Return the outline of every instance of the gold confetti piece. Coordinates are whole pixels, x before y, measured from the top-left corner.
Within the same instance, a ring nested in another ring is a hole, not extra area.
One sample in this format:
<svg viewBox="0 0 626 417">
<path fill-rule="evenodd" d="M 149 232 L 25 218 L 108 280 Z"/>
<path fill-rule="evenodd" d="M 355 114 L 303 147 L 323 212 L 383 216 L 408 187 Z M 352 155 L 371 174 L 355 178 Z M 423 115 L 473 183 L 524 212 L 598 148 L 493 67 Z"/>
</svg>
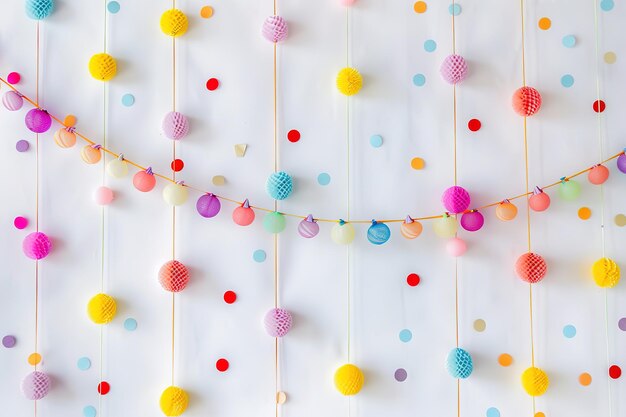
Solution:
<svg viewBox="0 0 626 417">
<path fill-rule="evenodd" d="M 247 149 L 248 144 L 238 144 L 234 146 L 236 156 L 239 157 L 244 157 Z"/>
<path fill-rule="evenodd" d="M 626 216 L 623 214 L 620 214 L 616 215 L 614 220 L 617 226 L 621 227 L 626 226 Z"/>
<path fill-rule="evenodd" d="M 276 400 L 277 404 L 284 404 L 287 400 L 287 396 L 285 392 L 281 391 L 278 391 L 276 395 Z"/>
<path fill-rule="evenodd" d="M 216 176 L 214 176 L 212 180 L 213 185 L 217 186 L 221 186 L 225 184 L 226 180 L 224 176 L 218 175 Z"/>
</svg>

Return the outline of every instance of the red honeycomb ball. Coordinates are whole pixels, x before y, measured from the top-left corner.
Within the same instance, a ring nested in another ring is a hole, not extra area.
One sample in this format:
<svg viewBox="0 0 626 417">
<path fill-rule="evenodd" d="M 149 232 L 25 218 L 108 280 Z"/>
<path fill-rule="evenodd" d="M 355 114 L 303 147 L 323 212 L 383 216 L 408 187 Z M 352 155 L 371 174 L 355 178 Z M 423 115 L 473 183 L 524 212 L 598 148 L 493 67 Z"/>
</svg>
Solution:
<svg viewBox="0 0 626 417">
<path fill-rule="evenodd" d="M 516 272 L 519 278 L 526 282 L 533 284 L 542 280 L 545 276 L 547 272 L 547 265 L 544 259 L 540 255 L 530 252 L 528 252 L 520 256 L 516 262 L 515 267 Z"/>
<path fill-rule="evenodd" d="M 185 265 L 175 259 L 167 262 L 160 268 L 159 275 L 159 281 L 161 285 L 166 291 L 173 292 L 179 292 L 186 288 L 189 281 L 189 272 Z"/>
<path fill-rule="evenodd" d="M 517 113 L 521 116 L 528 117 L 537 113 L 541 107 L 542 101 L 541 95 L 535 88 L 526 86 L 515 91 L 512 98 L 512 104 L 515 111 Z"/>
</svg>

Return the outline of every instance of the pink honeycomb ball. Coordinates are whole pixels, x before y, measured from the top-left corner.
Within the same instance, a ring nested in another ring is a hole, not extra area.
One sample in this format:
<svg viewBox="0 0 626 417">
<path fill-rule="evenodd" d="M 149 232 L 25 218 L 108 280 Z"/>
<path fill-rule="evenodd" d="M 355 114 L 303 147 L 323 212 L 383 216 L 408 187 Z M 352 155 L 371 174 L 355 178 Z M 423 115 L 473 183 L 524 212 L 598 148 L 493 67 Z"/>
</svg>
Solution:
<svg viewBox="0 0 626 417">
<path fill-rule="evenodd" d="M 93 195 L 94 201 L 97 205 L 109 205 L 113 201 L 115 196 L 113 191 L 109 187 L 103 186 L 99 186 L 95 191 Z"/>
<path fill-rule="evenodd" d="M 516 90 L 512 98 L 512 105 L 514 109 L 520 116 L 529 117 L 537 113 L 542 105 L 542 98 L 539 92 L 535 88 L 526 86 Z"/>
<path fill-rule="evenodd" d="M 171 292 L 179 292 L 185 289 L 188 284 L 190 277 L 189 271 L 185 265 L 176 260 L 172 260 L 165 263 L 159 270 L 159 281 L 164 290 Z"/>
<path fill-rule="evenodd" d="M 33 232 L 26 236 L 23 241 L 23 251 L 26 256 L 31 259 L 38 260 L 45 258 L 50 252 L 52 248 L 52 243 L 48 236 L 41 232 Z"/>
<path fill-rule="evenodd" d="M 273 308 L 267 312 L 264 318 L 264 322 L 265 328 L 268 334 L 273 337 L 282 337 L 286 335 L 290 330 L 292 326 L 292 317 L 290 313 L 286 309 L 280 308 Z"/>
<path fill-rule="evenodd" d="M 452 84 L 457 84 L 463 81 L 466 77 L 468 73 L 468 67 L 467 63 L 463 57 L 459 55 L 453 54 L 455 55 L 449 55 L 443 62 L 440 68 L 440 72 L 443 78 L 447 83 Z"/>
<path fill-rule="evenodd" d="M 471 202 L 470 194 L 462 187 L 458 186 L 453 186 L 447 189 L 446 189 L 442 196 L 442 202 L 444 206 L 449 213 L 456 214 L 461 213 L 468 209 Z"/>
<path fill-rule="evenodd" d="M 478 211 L 469 211 L 471 212 L 464 213 L 461 218 L 460 222 L 462 227 L 466 230 L 472 232 L 480 230 L 484 224 L 484 216 Z"/>
<path fill-rule="evenodd" d="M 269 16 L 264 22 L 262 29 L 262 36 L 267 40 L 271 42 L 275 43 L 283 41 L 287 38 L 288 32 L 288 27 L 287 23 L 285 19 L 279 16 Z"/>
<path fill-rule="evenodd" d="M 190 128 L 188 120 L 186 116 L 179 112 L 168 112 L 164 118 L 162 124 L 162 128 L 164 133 L 167 138 L 174 140 L 179 140 L 185 137 L 188 133 Z"/>
<path fill-rule="evenodd" d="M 26 376 L 22 381 L 21 388 L 23 395 L 30 400 L 39 400 L 45 397 L 49 393 L 51 386 L 51 381 L 49 376 L 43 372 L 39 371 L 34 371 Z"/>
</svg>

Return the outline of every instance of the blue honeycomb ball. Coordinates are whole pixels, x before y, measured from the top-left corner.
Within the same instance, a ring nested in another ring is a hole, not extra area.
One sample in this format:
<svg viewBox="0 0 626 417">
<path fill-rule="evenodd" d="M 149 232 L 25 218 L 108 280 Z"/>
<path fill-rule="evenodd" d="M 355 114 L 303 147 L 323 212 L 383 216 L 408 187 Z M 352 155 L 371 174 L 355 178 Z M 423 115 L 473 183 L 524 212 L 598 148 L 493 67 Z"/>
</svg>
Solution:
<svg viewBox="0 0 626 417">
<path fill-rule="evenodd" d="M 54 0 L 26 0 L 25 5 L 25 9 L 28 17 L 35 20 L 42 20 L 49 16 L 53 12 L 54 6 Z"/>
<path fill-rule="evenodd" d="M 450 375 L 455 378 L 459 378 L 463 379 L 468 378 L 471 374 L 473 370 L 473 362 L 471 356 L 468 352 L 463 349 L 459 348 L 452 349 L 447 358 L 446 365 L 447 370 Z"/>
<path fill-rule="evenodd" d="M 283 200 L 287 198 L 292 193 L 293 189 L 293 182 L 291 177 L 286 172 L 281 171 L 271 174 L 267 181 L 266 185 L 266 189 L 269 195 L 273 198 L 277 200 Z"/>
<path fill-rule="evenodd" d="M 386 224 L 377 222 L 373 220 L 371 225 L 368 230 L 367 234 L 367 238 L 369 242 L 375 245 L 381 245 L 385 243 L 389 240 L 391 233 L 389 228 Z"/>
</svg>

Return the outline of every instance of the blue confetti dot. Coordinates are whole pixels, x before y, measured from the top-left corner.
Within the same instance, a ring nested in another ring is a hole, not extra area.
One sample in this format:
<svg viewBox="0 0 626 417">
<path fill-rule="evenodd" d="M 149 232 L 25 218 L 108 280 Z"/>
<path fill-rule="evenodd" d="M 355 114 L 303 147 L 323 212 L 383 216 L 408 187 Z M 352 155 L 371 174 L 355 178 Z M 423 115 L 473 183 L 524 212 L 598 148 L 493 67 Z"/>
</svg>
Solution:
<svg viewBox="0 0 626 417">
<path fill-rule="evenodd" d="M 84 417 L 96 417 L 97 412 L 94 406 L 86 406 L 85 408 L 84 406 L 83 413 Z"/>
<path fill-rule="evenodd" d="M 122 98 L 122 104 L 127 107 L 134 105 L 135 101 L 135 97 L 131 94 L 125 94 Z"/>
<path fill-rule="evenodd" d="M 115 14 L 119 12 L 120 8 L 120 4 L 116 1 L 110 1 L 107 6 L 108 11 L 113 14 Z"/>
<path fill-rule="evenodd" d="M 424 85 L 425 85 L 426 79 L 424 75 L 422 74 L 415 74 L 413 77 L 413 84 L 420 87 Z"/>
<path fill-rule="evenodd" d="M 486 417 L 500 417 L 500 412 L 497 408 L 491 407 L 486 411 Z"/>
<path fill-rule="evenodd" d="M 331 178 L 329 174 L 327 173 L 320 173 L 317 178 L 318 183 L 323 186 L 325 186 L 329 184 L 331 180 Z"/>
<path fill-rule="evenodd" d="M 267 256 L 265 251 L 260 249 L 255 251 L 254 250 L 253 257 L 254 261 L 260 263 L 265 261 Z"/>
<path fill-rule="evenodd" d="M 425 51 L 429 52 L 433 52 L 436 50 L 437 46 L 436 42 L 434 40 L 430 39 L 424 42 L 424 47 Z"/>
<path fill-rule="evenodd" d="M 601 9 L 604 11 L 610 11 L 613 9 L 614 5 L 614 1 L 612 0 L 602 0 L 600 4 Z"/>
<path fill-rule="evenodd" d="M 79 369 L 84 371 L 89 369 L 91 367 L 91 363 L 90 359 L 86 357 L 83 357 L 78 360 L 77 365 Z"/>
<path fill-rule="evenodd" d="M 449 7 L 449 13 L 454 16 L 456 16 L 460 15 L 462 10 L 460 5 L 458 4 L 451 4 Z"/>
<path fill-rule="evenodd" d="M 561 77 L 561 82 L 562 86 L 567 88 L 571 87 L 574 83 L 574 78 L 573 76 L 569 74 L 566 74 Z"/>
<path fill-rule="evenodd" d="M 400 340 L 405 343 L 407 343 L 412 340 L 412 332 L 408 329 L 404 329 L 400 331 L 399 336 Z"/>
<path fill-rule="evenodd" d="M 563 335 L 567 338 L 573 338 L 576 334 L 576 328 L 572 325 L 565 325 L 563 329 Z"/>
<path fill-rule="evenodd" d="M 137 329 L 137 322 L 135 319 L 131 318 L 127 318 L 124 322 L 124 328 L 129 331 L 133 331 Z"/>
<path fill-rule="evenodd" d="M 576 39 L 574 35 L 567 35 L 562 38 L 562 43 L 565 47 L 569 48 L 573 48 L 576 44 Z"/>
<path fill-rule="evenodd" d="M 372 147 L 377 148 L 381 147 L 383 143 L 383 139 L 382 136 L 378 135 L 372 135 L 370 138 L 370 143 Z"/>
</svg>

